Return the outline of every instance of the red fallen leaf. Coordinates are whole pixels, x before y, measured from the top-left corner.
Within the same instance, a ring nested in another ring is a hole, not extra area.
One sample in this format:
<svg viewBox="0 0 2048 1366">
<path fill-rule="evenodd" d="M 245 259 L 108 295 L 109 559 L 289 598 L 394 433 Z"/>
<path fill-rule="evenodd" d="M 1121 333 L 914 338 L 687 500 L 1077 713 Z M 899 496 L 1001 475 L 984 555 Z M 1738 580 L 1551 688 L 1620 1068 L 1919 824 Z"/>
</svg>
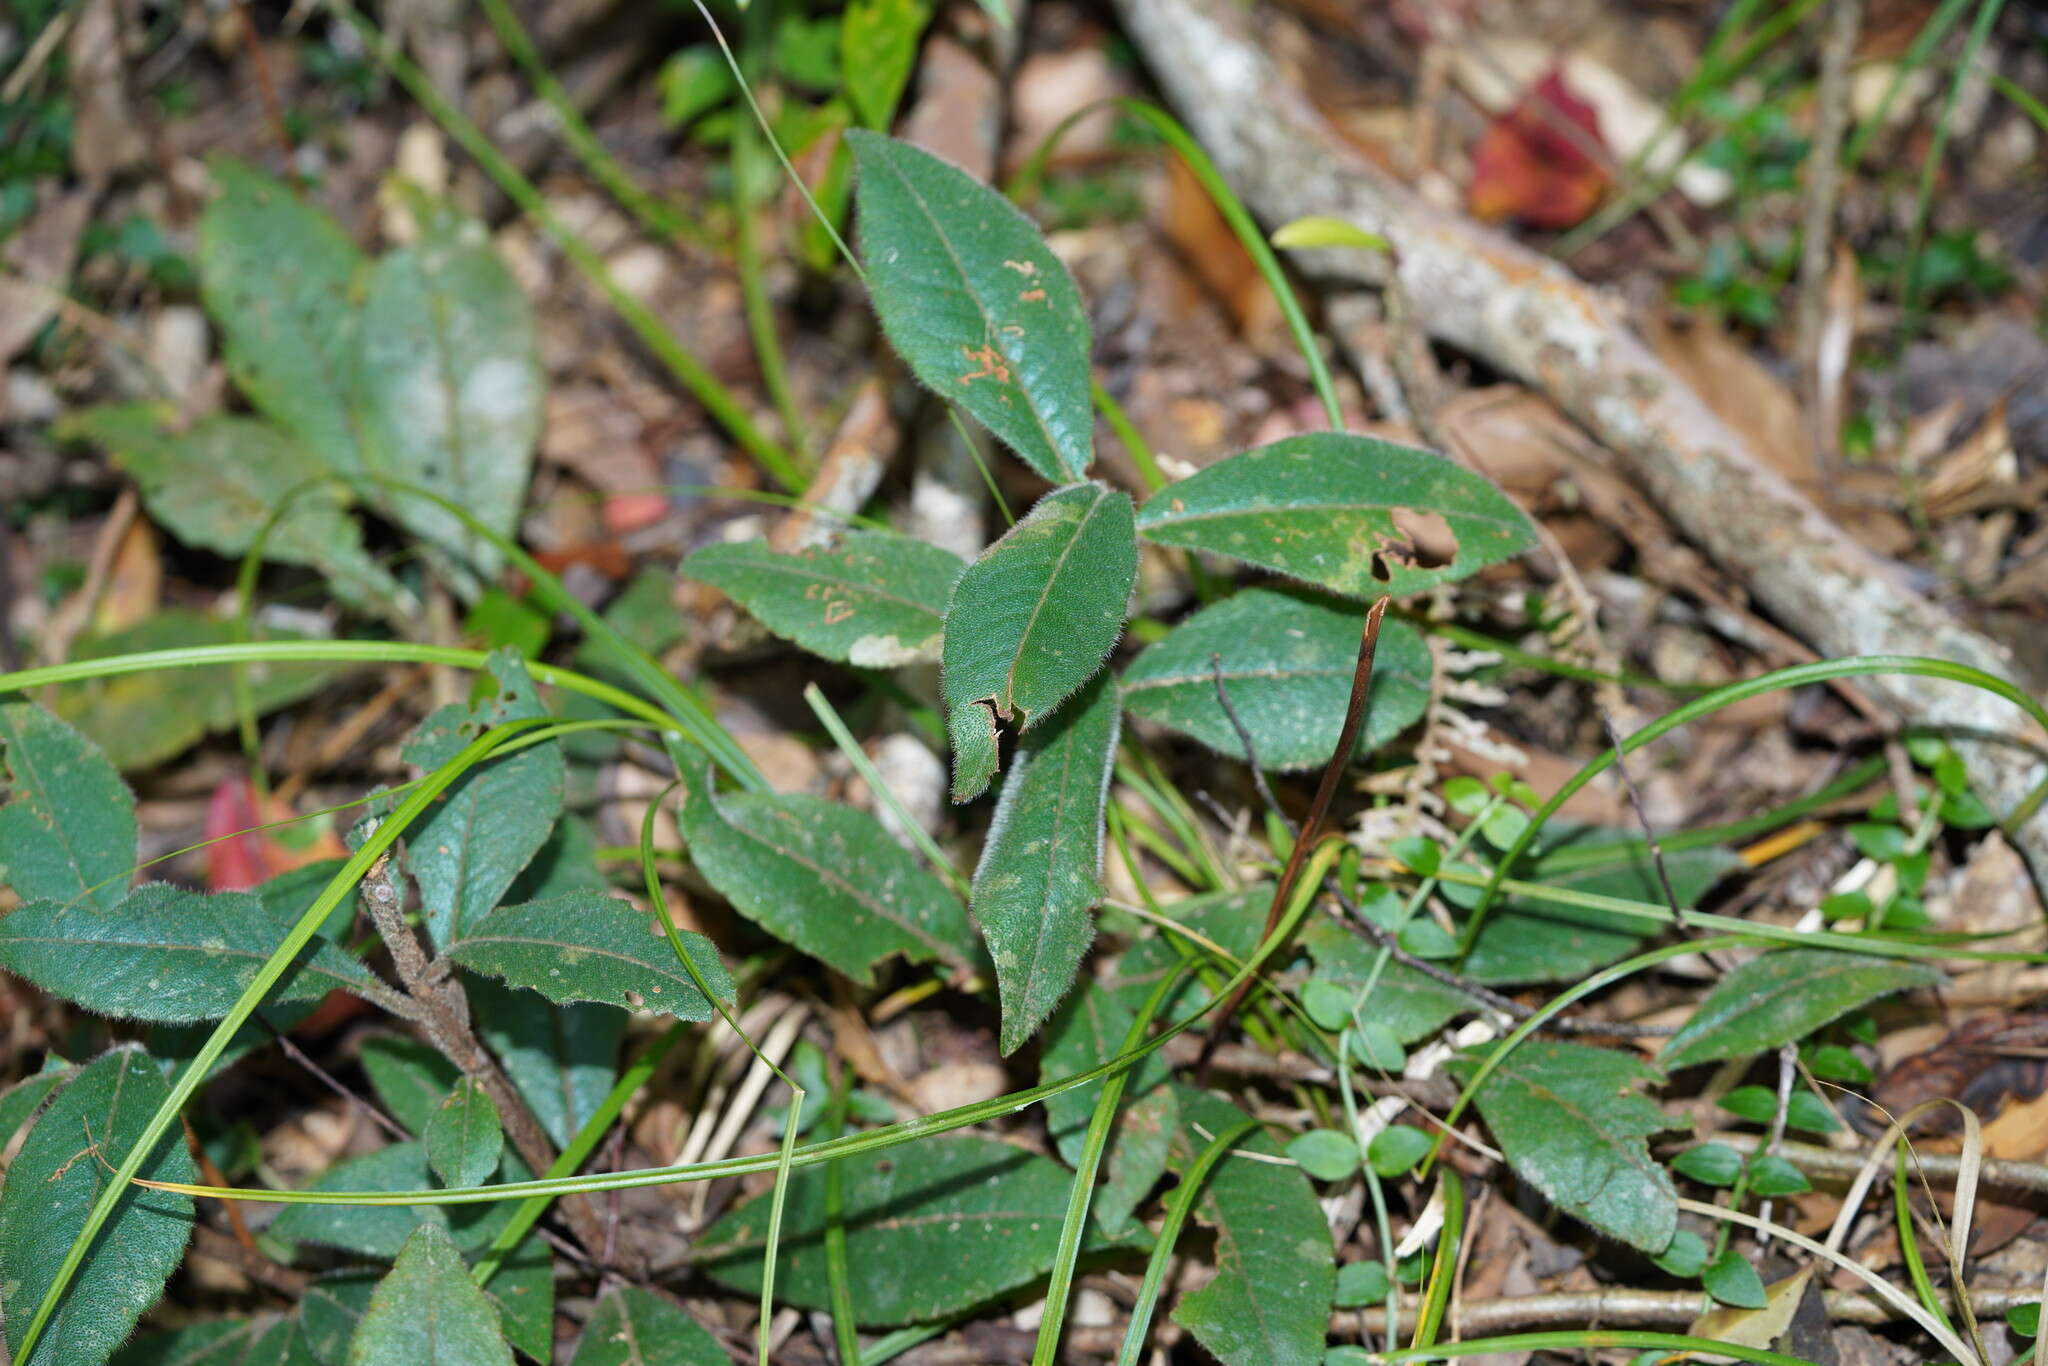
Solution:
<svg viewBox="0 0 2048 1366">
<path fill-rule="evenodd" d="M 256 827 L 290 819 L 294 813 L 274 796 L 259 800 L 252 782 L 244 776 L 221 781 L 211 796 L 204 827 L 208 865 L 207 884 L 210 891 L 244 890 L 289 870 L 323 859 L 346 856 L 346 849 L 330 830 L 303 848 L 291 848 Z"/>
<path fill-rule="evenodd" d="M 1580 222 L 1598 205 L 1609 183 L 1605 169 L 1581 147 L 1584 140 L 1603 147 L 1594 109 L 1567 90 L 1560 71 L 1553 67 L 1512 109 L 1497 118 L 1473 147 L 1473 173 L 1466 192 L 1467 210 L 1484 222 L 1513 218 L 1538 229 L 1563 230 Z M 1576 141 L 1564 125 L 1578 130 L 1584 137 Z"/>
<path fill-rule="evenodd" d="M 646 527 L 663 519 L 671 511 L 668 496 L 661 493 L 622 493 L 609 496 L 603 502 L 603 520 L 607 530 L 617 535 Z"/>
</svg>

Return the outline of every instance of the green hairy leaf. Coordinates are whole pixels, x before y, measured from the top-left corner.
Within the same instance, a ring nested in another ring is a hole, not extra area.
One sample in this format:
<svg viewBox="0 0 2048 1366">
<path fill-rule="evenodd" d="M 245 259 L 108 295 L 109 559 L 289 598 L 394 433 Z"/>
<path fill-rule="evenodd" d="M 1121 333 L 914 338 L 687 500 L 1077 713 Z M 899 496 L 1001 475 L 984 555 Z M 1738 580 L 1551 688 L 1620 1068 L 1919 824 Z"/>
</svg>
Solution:
<svg viewBox="0 0 2048 1366">
<path fill-rule="evenodd" d="M 88 439 L 106 448 L 136 479 L 151 515 L 185 543 L 237 558 L 252 548 L 273 511 L 291 505 L 265 538 L 263 555 L 269 560 L 311 566 L 325 573 L 338 590 L 357 604 L 397 598 L 401 589 L 363 549 L 360 526 L 347 511 L 348 492 L 333 485 L 305 487 L 331 469 L 313 450 L 266 422 L 217 415 L 203 419 L 182 436 L 167 429 L 177 415 L 167 404 L 140 404 L 89 409 L 65 418 L 54 430 L 63 439 Z"/>
<path fill-rule="evenodd" d="M 0 783 L 6 799 L 0 806 L 0 884 L 12 889 L 23 901 L 44 900 L 108 912 L 128 894 L 138 841 L 133 798 L 114 766 L 90 740 L 39 707 L 26 702 L 0 703 Z"/>
<path fill-rule="evenodd" d="M 680 815 L 692 860 L 705 878 L 749 920 L 863 985 L 872 985 L 874 964 L 896 952 L 913 962 L 937 960 L 958 966 L 978 962 L 981 953 L 964 906 L 869 814 L 814 797 L 715 792 L 708 763 L 685 759 L 689 782 Z"/>
<path fill-rule="evenodd" d="M 715 1013 L 650 916 L 618 898 L 582 891 L 543 901 L 502 907 L 470 923 L 446 945 L 446 957 L 459 965 L 538 992 L 557 1004 L 586 1001 L 661 1012 L 686 1020 L 705 1021 Z M 685 932 L 682 939 L 700 973 L 721 999 L 730 999 L 735 989 L 712 944 L 700 934 Z"/>
<path fill-rule="evenodd" d="M 441 1102 L 462 1077 L 458 1068 L 437 1051 L 415 1039 L 379 1034 L 363 1041 L 359 1058 L 377 1099 L 401 1127 L 414 1134 L 422 1134 L 437 1112 Z"/>
<path fill-rule="evenodd" d="M 222 192 L 200 216 L 198 261 L 205 309 L 222 331 L 224 356 L 231 377 L 256 407 L 298 438 L 329 469 L 346 474 L 365 470 L 354 386 L 360 319 L 354 296 L 368 262 L 333 219 L 302 201 L 283 184 L 228 158 L 217 158 L 209 167 Z"/>
<path fill-rule="evenodd" d="M 1105 669 L 1047 724 L 1027 733 L 1007 777 L 973 883 L 972 907 L 996 970 L 1002 1013 L 1001 1047 L 1005 1056 L 1023 1044 L 1066 993 L 1094 933 L 1088 913 L 1105 895 L 1100 882 L 1104 809 L 1121 719 L 1114 682 Z"/>
<path fill-rule="evenodd" d="M 1474 1101 L 1513 1169 L 1557 1206 L 1601 1232 L 1653 1256 L 1664 1251 L 1677 1227 L 1676 1192 L 1667 1170 L 1648 1153 L 1646 1137 L 1678 1126 L 1635 1087 L 1657 1073 L 1630 1055 L 1586 1046 L 1531 1038 L 1519 1043 L 1480 1085 Z M 1467 1080 L 1479 1063 L 1469 1055 L 1447 1064 L 1459 1081 Z"/>
<path fill-rule="evenodd" d="M 760 541 L 707 546 L 686 559 L 681 572 L 722 590 L 775 633 L 824 658 L 875 669 L 937 660 L 948 598 L 965 565 L 953 553 L 909 537 L 855 531 L 847 533 L 834 547 L 779 554 Z"/>
<path fill-rule="evenodd" d="M 595 1113 L 616 1081 L 618 1057 L 630 1017 L 609 1005 L 589 1003 L 541 1008 L 530 994 L 487 978 L 469 976 L 463 983 L 481 1035 L 545 1131 L 558 1146 L 566 1145 L 585 1120 Z M 707 980 L 715 983 L 721 979 L 707 972 Z"/>
<path fill-rule="evenodd" d="M 375 1290 L 349 1349 L 350 1366 L 510 1366 L 514 1358 L 505 1341 L 496 1308 L 471 1277 L 447 1232 L 435 1224 L 423 1224 L 411 1235 L 390 1272 Z"/>
<path fill-rule="evenodd" d="M 425 486 L 466 509 L 486 526 L 508 535 L 515 530 L 540 430 L 544 383 L 532 307 L 479 223 L 415 195 L 409 204 L 420 227 L 419 244 L 386 256 L 367 274 L 358 369 L 365 468 Z M 458 555 L 486 581 L 497 571 L 501 553 L 443 509 L 394 492 L 384 498 L 399 522 Z"/>
<path fill-rule="evenodd" d="M 850 0 L 842 15 L 839 37 L 840 61 L 846 94 L 865 127 L 886 132 L 913 69 L 921 34 L 932 13 L 925 0 Z"/>
<path fill-rule="evenodd" d="M 496 1170 L 505 1146 L 499 1112 L 480 1082 L 466 1076 L 443 1098 L 421 1135 L 430 1165 L 445 1186 L 456 1188 L 480 1185 Z"/>
<path fill-rule="evenodd" d="M 1576 980 L 1628 954 L 1654 932 L 1654 927 L 1599 910 L 1510 897 L 1487 916 L 1462 972 L 1473 981 L 1497 985 Z M 1652 859 L 1622 830 L 1559 827 L 1548 835 L 1545 850 L 1518 876 L 1556 888 L 1663 905 L 1667 896 Z M 1681 907 L 1690 907 L 1716 883 L 1743 864 L 1735 854 L 1721 847 L 1666 851 L 1663 863 Z M 1580 862 L 1599 853 L 1600 862 Z"/>
<path fill-rule="evenodd" d="M 1939 985 L 1942 974 L 1927 964 L 1897 958 L 1879 958 L 1832 950 L 1793 949 L 1762 955 L 1736 967 L 1710 992 L 1689 1021 L 1661 1052 L 1657 1061 L 1667 1072 L 1704 1062 L 1761 1053 L 1800 1039 L 1851 1010 L 1887 994 Z"/>
<path fill-rule="evenodd" d="M 1295 436 L 1226 459 L 1156 493 L 1138 514 L 1138 530 L 1154 542 L 1229 556 L 1353 597 L 1404 596 L 1469 574 L 1532 547 L 1535 534 L 1525 515 L 1487 480 L 1434 453 L 1352 433 L 1320 432 Z M 1422 568 L 1407 551 L 1419 529 L 1440 527 L 1455 541 L 1455 553 L 1447 564 Z"/>
<path fill-rule="evenodd" d="M 1178 1102 L 1172 1088 L 1158 1086 L 1127 1105 L 1119 1116 L 1108 1154 L 1106 1177 L 1091 1205 L 1104 1230 L 1112 1236 L 1147 1236 L 1131 1216 L 1166 1172 L 1172 1138 L 1180 1127 Z"/>
<path fill-rule="evenodd" d="M 109 1366 L 311 1366 L 316 1361 L 297 1321 L 274 1314 L 267 1314 L 244 1320 L 214 1320 L 167 1332 L 144 1335 L 129 1342 L 110 1359 Z"/>
<path fill-rule="evenodd" d="M 992 1139 L 949 1135 L 919 1141 L 913 1148 L 875 1152 L 842 1159 L 847 1260 L 855 1315 L 863 1325 L 889 1326 L 935 1318 L 971 1307 L 1043 1275 L 1053 1262 L 1072 1177 L 1057 1162 Z M 825 1184 L 822 1167 L 807 1167 L 790 1176 L 776 1271 L 777 1298 L 804 1308 L 829 1306 L 823 1237 Z M 769 1202 L 765 1194 L 748 1200 L 701 1235 L 701 1267 L 716 1280 L 742 1293 L 759 1293 Z"/>
<path fill-rule="evenodd" d="M 459 928 L 493 909 L 550 835 L 562 807 L 566 768 L 559 744 L 553 741 L 488 761 L 460 778 L 406 837 L 407 863 L 420 888 L 425 927 L 436 946 L 445 945 Z M 511 650 L 497 650 L 489 658 L 490 692 L 469 706 L 453 705 L 438 709 L 421 722 L 402 752 L 404 760 L 426 771 L 438 767 L 495 724 L 548 715 L 522 659 Z"/>
<path fill-rule="evenodd" d="M 591 1316 L 570 1366 L 729 1366 L 731 1359 L 714 1337 L 686 1313 L 648 1291 L 626 1285 L 600 1300 Z"/>
<path fill-rule="evenodd" d="M 1168 726 L 1223 754 L 1244 759 L 1244 749 L 1216 694 L 1217 656 L 1230 702 L 1252 737 L 1260 764 L 1268 769 L 1297 770 L 1323 766 L 1336 745 L 1348 701 L 1364 619 L 1364 610 L 1285 590 L 1252 587 L 1192 615 L 1127 666 L 1122 679 L 1123 704 L 1132 714 Z M 1359 753 L 1370 753 L 1420 718 L 1428 704 L 1432 661 L 1419 632 L 1405 621 L 1389 617 L 1380 631 Z"/>
<path fill-rule="evenodd" d="M 120 1018 L 179 1024 L 220 1018 L 228 1011 L 288 931 L 301 905 L 288 918 L 277 914 L 256 892 L 201 893 L 164 884 L 145 884 L 112 910 L 35 901 L 0 919 L 0 964 L 40 987 L 94 1012 Z M 334 989 L 351 990 L 375 980 L 365 967 L 331 942 L 316 938 L 309 951 L 266 999 L 276 1004 L 317 999 Z"/>
<path fill-rule="evenodd" d="M 1066 268 L 1045 244 L 1034 225 L 1001 194 L 932 154 L 870 130 L 855 129 L 845 135 L 856 157 L 860 239 L 873 305 L 890 342 L 923 383 L 976 418 L 1048 481 L 1064 485 L 1084 478 L 1092 459 L 1093 417 L 1089 388 L 1090 330 L 1078 291 Z"/>
<path fill-rule="evenodd" d="M 9 1351 L 22 1366 L 100 1366 L 155 1300 L 183 1258 L 195 1211 L 191 1197 L 137 1186 L 123 1193 L 29 1357 L 21 1358 L 18 1345 L 35 1310 L 106 1182 L 105 1163 L 121 1164 L 169 1089 L 151 1057 L 137 1045 L 121 1045 L 86 1065 L 59 1092 L 28 1133 L 0 1188 L 0 1305 Z M 149 1179 L 189 1183 L 199 1179 L 195 1166 L 174 1129 L 138 1174 Z"/>
<path fill-rule="evenodd" d="M 1120 636 L 1137 563 L 1129 497 L 1089 482 L 1053 491 L 967 569 L 955 586 L 945 619 L 943 689 L 954 753 L 953 801 L 970 801 L 984 790 L 997 769 L 997 722 L 1016 719 L 1023 730 L 1039 724 L 1096 671 Z"/>
<path fill-rule="evenodd" d="M 339 1366 L 346 1361 L 348 1347 L 384 1272 L 370 1269 L 353 1269 L 322 1275 L 316 1279 L 299 1301 L 298 1315 L 307 1347 L 322 1366 Z"/>
<path fill-rule="evenodd" d="M 418 1226 L 429 1223 L 448 1229 L 452 1207 L 435 1205 L 406 1207 L 377 1205 L 345 1206 L 293 1204 L 284 1206 L 270 1227 L 277 1236 L 296 1242 L 310 1242 L 384 1260 L 395 1259 Z M 424 1191 L 435 1184 L 424 1145 L 416 1141 L 393 1144 L 360 1156 L 341 1159 L 305 1186 L 308 1190 Z"/>
<path fill-rule="evenodd" d="M 1328 1225 L 1311 1186 L 1299 1169 L 1262 1162 L 1244 1154 L 1280 1155 L 1272 1140 L 1254 1130 L 1213 1169 L 1196 1206 L 1198 1217 L 1216 1230 L 1216 1277 L 1202 1288 L 1182 1297 L 1172 1316 L 1225 1366 L 1320 1366 L 1336 1284 L 1335 1256 Z M 1236 1106 L 1190 1086 L 1175 1085 L 1182 1124 L 1172 1143 L 1170 1165 L 1183 1174 L 1214 1135 L 1247 1118 Z"/>
</svg>

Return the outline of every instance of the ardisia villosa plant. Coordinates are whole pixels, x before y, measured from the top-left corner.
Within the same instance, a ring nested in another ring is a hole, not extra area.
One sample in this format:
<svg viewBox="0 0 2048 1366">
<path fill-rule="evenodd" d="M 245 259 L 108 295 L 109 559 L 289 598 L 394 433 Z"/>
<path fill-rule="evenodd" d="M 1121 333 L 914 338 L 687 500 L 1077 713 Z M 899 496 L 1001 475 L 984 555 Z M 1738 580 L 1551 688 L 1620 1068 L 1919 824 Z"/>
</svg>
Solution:
<svg viewBox="0 0 2048 1366">
<path fill-rule="evenodd" d="M 700 696 L 644 648 L 690 628 L 663 618 L 666 584 L 599 617 L 512 541 L 538 428 L 540 377 L 531 315 L 478 224 L 416 196 L 417 243 L 373 261 L 283 185 L 226 162 L 201 232 L 204 294 L 253 417 L 211 417 L 184 431 L 158 409 L 95 409 L 66 429 L 113 451 L 169 531 L 204 549 L 257 558 L 312 568 L 371 620 L 403 623 L 415 593 L 363 550 L 359 509 L 420 536 L 439 583 L 481 602 L 511 569 L 585 632 L 576 667 L 398 639 L 224 638 L 0 675 L 0 881 L 20 902 L 0 920 L 0 965 L 120 1027 L 107 1052 L 60 1058 L 0 1096 L 0 1134 L 20 1137 L 0 1195 L 0 1313 L 14 1361 L 69 1365 L 242 1362 L 369 1366 L 556 1360 L 557 1274 L 623 1269 L 582 1324 L 574 1365 L 727 1362 L 726 1346 L 664 1288 L 756 1296 L 762 1361 L 779 1306 L 827 1312 L 841 1361 L 878 1363 L 980 1312 L 1044 1298 L 1036 1361 L 1051 1363 L 1082 1263 L 1142 1275 L 1121 1359 L 1140 1360 L 1177 1253 L 1213 1267 L 1170 1316 L 1227 1366 L 1322 1363 L 1335 1309 L 1385 1305 L 1385 1338 L 1434 1347 L 1465 1230 L 1462 1178 L 1435 1158 L 1471 1105 L 1506 1163 L 1559 1211 L 1731 1306 L 1761 1306 L 1766 1291 L 1748 1260 L 1682 1224 L 1806 1187 L 1795 1163 L 1710 1143 L 1667 1166 L 1648 1141 L 1676 1123 L 1646 1090 L 1685 1067 L 1806 1049 L 1818 1076 L 1853 1074 L 1839 1036 L 1872 1000 L 1937 983 L 1928 948 L 1867 907 L 1862 930 L 1791 930 L 1692 910 L 1738 864 L 1722 831 L 1666 839 L 1549 823 L 1570 792 L 1657 734 L 1767 689 L 1886 669 L 1954 679 L 2043 711 L 2003 681 L 1941 661 L 1882 659 L 1807 666 L 1711 692 L 1622 743 L 1546 801 L 1516 783 L 1449 782 L 1440 797 L 1466 824 L 1452 842 L 1414 837 L 1372 862 L 1341 841 L 1333 804 L 1432 707 L 1439 668 L 1407 603 L 1531 548 L 1533 527 L 1500 490 L 1439 454 L 1341 430 L 1289 436 L 1134 497 L 1097 478 L 1089 326 L 1077 284 L 1023 213 L 964 171 L 901 140 L 851 130 L 860 266 L 886 337 L 915 376 L 1045 480 L 1047 491 L 971 563 L 903 534 L 863 528 L 801 552 L 749 541 L 698 549 L 678 572 L 720 590 L 781 639 L 914 699 L 936 679 L 955 804 L 994 801 L 970 878 L 921 827 L 811 795 L 777 792 Z M 136 882 L 137 806 L 108 748 L 140 767 L 162 755 L 123 731 L 120 683 L 159 671 L 204 671 L 245 726 L 339 667 L 397 662 L 468 670 L 471 693 L 419 721 L 401 756 L 418 777 L 364 796 L 343 853 L 235 892 Z M 803 958 L 858 1003 L 907 978 L 919 993 L 994 994 L 1004 1057 L 1035 1046 L 1038 1085 L 928 1115 L 830 1073 L 815 1048 L 740 1029 L 752 998 Z M 339 991 L 388 1017 L 359 1055 L 384 1141 L 290 1189 L 217 1178 L 267 1178 L 210 1097 Z M 624 1111 L 721 1017 L 786 1087 L 779 1151 L 585 1171 Z M 1153 753 L 1180 737 L 1264 775 L 1321 770 L 1318 797 L 1299 829 L 1275 806 L 1256 869 L 1226 868 Z M 1725 976 L 1657 1058 L 1558 1037 L 1573 1001 L 1674 955 L 1765 948 Z M 206 1239 L 294 1297 L 289 1309 L 129 1336 L 188 1253 L 202 1197 L 282 1205 L 274 1220 Z M 618 1263 L 598 1193 L 753 1174 L 772 1182 L 690 1233 L 680 1263 Z M 570 801 L 591 750 L 625 735 L 674 767 L 634 850 L 602 851 Z M 1238 1037 L 1305 1071 L 1293 1094 L 1325 1122 L 1283 1141 L 1206 1075 Z M 1938 743 L 1919 754 L 1939 781 L 1916 825 L 1896 810 L 1872 843 L 1905 877 L 1940 825 L 1990 821 Z M 1165 564 L 1207 564 L 1200 607 L 1121 651 L 1145 546 Z M 1460 1094 L 1448 1114 L 1397 1125 L 1406 1101 L 1359 1103 L 1465 1018 L 1482 1025 L 1437 1054 Z M 671 921 L 664 878 L 691 882 L 781 947 L 749 958 Z M 1839 1123 L 1821 1094 L 1725 1095 L 1733 1123 L 1820 1131 Z M 1320 1193 L 1369 1201 L 1378 1254 L 1340 1262 Z M 1617 1332 L 1599 1342 L 1785 1362 L 1764 1348 Z M 1905 1301 L 1946 1350 L 1975 1362 L 1976 1337 Z M 1148 904 L 1106 904 L 1106 844 Z M 1725 1209 L 1681 1198 L 1678 1175 L 1738 1192 Z M 1156 905 L 1145 856 L 1191 893 Z M 821 722 L 865 765 L 848 727 L 815 690 Z M 1571 982 L 1539 1010 L 1501 991 Z M 1169 1043 L 1206 1029 L 1200 1066 Z M 1191 1216 L 1215 1234 L 1205 1252 L 1181 1237 Z M 1792 806 L 1744 825 L 1763 832 L 1810 809 Z M 1389 1210 L 1418 1216 L 1404 1251 Z"/>
</svg>

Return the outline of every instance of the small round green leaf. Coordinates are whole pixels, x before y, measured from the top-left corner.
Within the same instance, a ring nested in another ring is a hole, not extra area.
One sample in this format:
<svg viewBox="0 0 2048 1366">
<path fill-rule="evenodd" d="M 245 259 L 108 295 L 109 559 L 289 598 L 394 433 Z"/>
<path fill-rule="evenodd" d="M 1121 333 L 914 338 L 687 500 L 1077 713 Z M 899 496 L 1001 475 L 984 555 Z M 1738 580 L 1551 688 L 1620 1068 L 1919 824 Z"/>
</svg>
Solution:
<svg viewBox="0 0 2048 1366">
<path fill-rule="evenodd" d="M 1411 1126 L 1391 1125 L 1373 1138 L 1368 1146 L 1367 1158 L 1375 1173 L 1384 1178 L 1393 1178 L 1409 1172 L 1431 1150 L 1432 1142 L 1426 1133 Z"/>
<path fill-rule="evenodd" d="M 1384 1263 L 1377 1261 L 1358 1261 L 1344 1264 L 1338 1268 L 1335 1307 L 1345 1309 L 1353 1309 L 1384 1302 L 1389 1288 L 1389 1280 Z"/>
<path fill-rule="evenodd" d="M 1740 1175 L 1743 1163 L 1741 1154 L 1726 1145 L 1710 1143 L 1687 1149 L 1672 1160 L 1672 1170 L 1691 1179 L 1711 1186 L 1723 1188 L 1732 1186 Z"/>
<path fill-rule="evenodd" d="M 1333 1182 L 1347 1178 L 1358 1170 L 1360 1159 L 1358 1144 L 1348 1135 L 1330 1129 L 1317 1129 L 1296 1136 L 1285 1147 L 1285 1154 L 1318 1181 Z"/>
<path fill-rule="evenodd" d="M 1765 1289 L 1755 1268 L 1732 1246 L 1704 1268 L 1702 1278 L 1706 1289 L 1718 1301 L 1738 1308 L 1761 1309 L 1768 1303 Z"/>
</svg>

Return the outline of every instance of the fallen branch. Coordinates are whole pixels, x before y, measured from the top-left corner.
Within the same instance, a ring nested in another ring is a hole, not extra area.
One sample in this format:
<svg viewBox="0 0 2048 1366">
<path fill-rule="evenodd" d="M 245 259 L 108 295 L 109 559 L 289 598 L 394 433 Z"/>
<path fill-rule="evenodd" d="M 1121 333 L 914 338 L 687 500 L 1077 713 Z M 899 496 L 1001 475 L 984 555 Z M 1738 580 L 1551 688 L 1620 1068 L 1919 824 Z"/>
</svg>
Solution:
<svg viewBox="0 0 2048 1366">
<path fill-rule="evenodd" d="M 1517 1330 L 1544 1327 L 1648 1327 L 1689 1324 L 1714 1305 L 1709 1296 L 1697 1291 L 1662 1291 L 1614 1288 L 1584 1292 L 1567 1292 L 1468 1301 L 1455 1311 L 1457 1333 L 1462 1337 L 1491 1336 Z M 1825 1290 L 1821 1293 L 1829 1319 L 1836 1323 L 1879 1325 L 1897 1320 L 1899 1316 L 1881 1301 L 1849 1291 Z M 2037 1288 L 1978 1288 L 1970 1291 L 1971 1308 L 1979 1315 L 1996 1317 L 2017 1306 L 2039 1303 L 2041 1291 Z M 1375 1307 L 1333 1315 L 1332 1331 L 1347 1334 L 1384 1334 L 1386 1308 Z M 1952 1308 L 1952 1295 L 1945 1288 L 1935 1293 L 1944 1306 Z M 1405 1314 L 1397 1331 L 1407 1332 L 1413 1325 L 1411 1317 Z"/>
<path fill-rule="evenodd" d="M 1615 304 L 1554 262 L 1464 218 L 1429 206 L 1355 152 L 1278 72 L 1255 33 L 1256 17 L 1229 0 L 1117 0 L 1123 23 L 1161 85 L 1227 178 L 1269 224 L 1315 214 L 1339 217 L 1390 239 L 1417 322 L 1427 333 L 1540 390 L 1614 452 L 1688 537 L 1702 546 L 1784 624 L 1825 655 L 1935 654 L 2028 684 L 2007 649 L 1955 622 L 1908 586 L 1902 568 L 1857 544 L 1766 462 L 1637 337 Z M 2040 779 L 2042 737 L 2012 705 L 1975 690 L 1917 678 L 1874 678 L 1871 687 L 1904 721 L 1973 737 L 1957 741 L 1980 792 L 1998 811 L 2015 811 Z M 1349 248 L 1296 252 L 1318 274 L 1351 283 L 1378 283 L 1387 268 L 1379 254 Z M 2048 818 L 2036 812 L 2013 835 L 2038 884 L 2048 884 Z"/>
</svg>

